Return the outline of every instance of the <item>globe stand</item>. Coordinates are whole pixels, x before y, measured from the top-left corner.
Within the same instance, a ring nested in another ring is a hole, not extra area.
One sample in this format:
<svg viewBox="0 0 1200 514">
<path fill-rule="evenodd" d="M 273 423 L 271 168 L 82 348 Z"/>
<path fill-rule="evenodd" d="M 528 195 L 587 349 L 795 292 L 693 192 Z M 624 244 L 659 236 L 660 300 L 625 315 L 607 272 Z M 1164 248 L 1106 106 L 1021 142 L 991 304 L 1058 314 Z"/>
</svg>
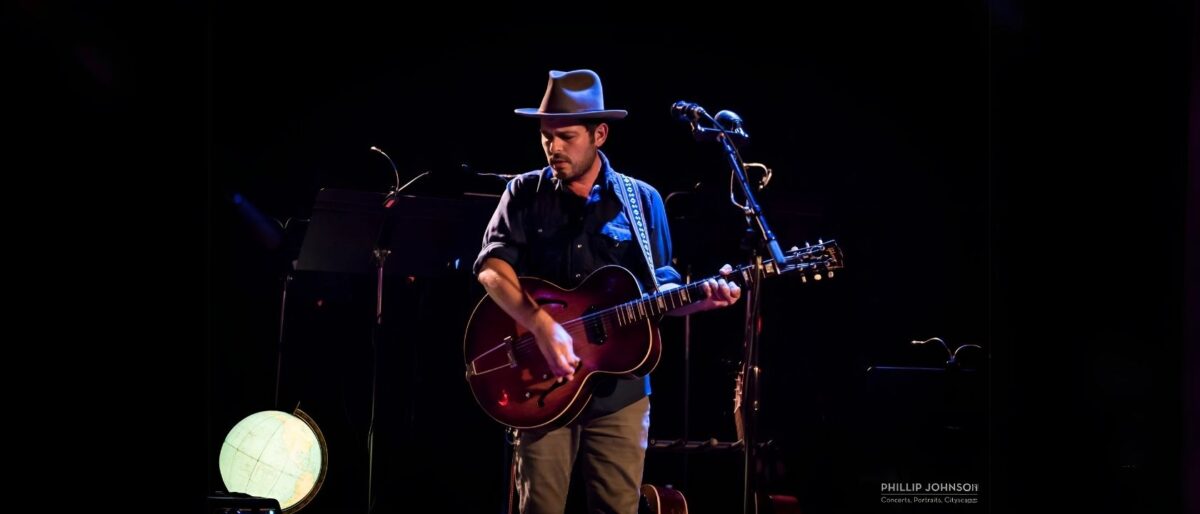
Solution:
<svg viewBox="0 0 1200 514">
<path fill-rule="evenodd" d="M 209 514 L 228 514 L 245 513 L 268 514 L 281 514 L 282 510 L 277 499 L 259 497 L 241 493 L 231 493 L 219 491 L 207 497 L 205 512 Z"/>
</svg>

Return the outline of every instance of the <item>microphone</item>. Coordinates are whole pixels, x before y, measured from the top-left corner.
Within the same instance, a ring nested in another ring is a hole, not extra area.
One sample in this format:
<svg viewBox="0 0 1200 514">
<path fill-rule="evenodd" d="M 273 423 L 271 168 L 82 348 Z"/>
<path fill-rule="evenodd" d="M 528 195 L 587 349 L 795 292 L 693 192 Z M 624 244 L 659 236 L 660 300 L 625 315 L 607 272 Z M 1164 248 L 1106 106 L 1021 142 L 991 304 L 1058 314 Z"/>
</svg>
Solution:
<svg viewBox="0 0 1200 514">
<path fill-rule="evenodd" d="M 748 135 L 745 131 L 743 125 L 743 121 L 741 117 L 732 111 L 726 110 L 722 110 L 715 115 L 715 120 L 719 126 L 723 128 L 737 139 L 744 141 L 749 139 Z"/>
<path fill-rule="evenodd" d="M 476 171 L 471 168 L 468 164 L 464 163 L 460 165 L 465 172 L 473 174 L 477 176 L 489 176 L 498 178 L 507 182 L 519 176 L 521 174 L 511 174 L 495 173 Z"/>
<path fill-rule="evenodd" d="M 709 117 L 707 113 L 702 107 L 697 104 L 681 100 L 674 103 L 671 108 L 672 116 L 682 121 L 696 122 L 700 119 Z"/>
<path fill-rule="evenodd" d="M 509 181 L 521 175 L 518 174 L 502 174 L 498 173 L 478 172 L 473 173 L 478 176 L 486 176 L 495 177 L 505 181 Z"/>
<path fill-rule="evenodd" d="M 724 110 L 718 112 L 715 119 L 709 116 L 705 110 L 697 104 L 681 100 L 674 103 L 671 108 L 672 115 L 679 120 L 691 123 L 694 138 L 698 141 L 715 141 L 723 134 L 722 129 L 728 134 L 728 138 L 736 145 L 745 145 L 749 140 L 749 136 L 744 130 L 742 118 L 732 111 Z M 717 126 L 711 127 L 701 126 L 701 119 L 711 119 Z"/>
</svg>

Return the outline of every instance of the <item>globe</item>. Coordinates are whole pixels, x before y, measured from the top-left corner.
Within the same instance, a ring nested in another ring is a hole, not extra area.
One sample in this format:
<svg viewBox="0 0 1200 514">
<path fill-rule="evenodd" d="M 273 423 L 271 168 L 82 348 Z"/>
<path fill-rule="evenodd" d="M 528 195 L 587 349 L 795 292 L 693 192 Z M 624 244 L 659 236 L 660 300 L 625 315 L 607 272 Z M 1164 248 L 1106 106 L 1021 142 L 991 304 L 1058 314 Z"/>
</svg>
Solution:
<svg viewBox="0 0 1200 514">
<path fill-rule="evenodd" d="M 261 411 L 246 417 L 233 427 L 224 440 L 219 457 L 219 468 L 224 483 L 228 491 L 276 499 L 285 511 L 294 512 L 304 507 L 318 491 L 327 467 L 327 456 L 324 439 L 316 425 L 303 411 L 297 408 L 294 415 L 279 411 Z"/>
</svg>

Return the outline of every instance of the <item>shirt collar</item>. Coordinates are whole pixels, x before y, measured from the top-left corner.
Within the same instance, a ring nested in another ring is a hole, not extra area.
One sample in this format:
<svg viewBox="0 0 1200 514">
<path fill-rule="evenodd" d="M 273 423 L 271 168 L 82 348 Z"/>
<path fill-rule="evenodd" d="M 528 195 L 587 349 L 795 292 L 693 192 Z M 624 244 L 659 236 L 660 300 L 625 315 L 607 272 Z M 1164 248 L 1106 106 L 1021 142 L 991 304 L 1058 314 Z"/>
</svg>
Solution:
<svg viewBox="0 0 1200 514">
<path fill-rule="evenodd" d="M 596 183 L 593 184 L 592 194 L 596 194 L 596 188 L 599 187 L 601 192 L 607 191 L 612 192 L 619 191 L 620 183 L 615 173 L 609 173 L 613 170 L 607 157 L 603 152 L 598 150 L 597 153 L 601 163 L 601 167 L 597 177 Z M 540 190 L 541 182 L 543 178 L 549 179 L 553 185 L 554 191 L 563 191 L 563 186 L 562 181 L 554 176 L 553 169 L 547 166 L 539 177 L 539 183 L 537 189 Z"/>
</svg>

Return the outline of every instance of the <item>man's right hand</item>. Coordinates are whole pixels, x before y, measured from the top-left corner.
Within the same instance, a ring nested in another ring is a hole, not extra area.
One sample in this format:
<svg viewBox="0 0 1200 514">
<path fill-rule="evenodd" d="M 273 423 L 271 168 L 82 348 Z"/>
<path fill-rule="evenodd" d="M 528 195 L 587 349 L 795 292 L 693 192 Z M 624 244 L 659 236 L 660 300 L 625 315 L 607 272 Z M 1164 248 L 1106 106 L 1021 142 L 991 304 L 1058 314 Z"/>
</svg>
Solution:
<svg viewBox="0 0 1200 514">
<path fill-rule="evenodd" d="M 566 381 L 572 380 L 574 372 L 581 361 L 575 354 L 573 350 L 573 339 L 567 331 L 548 314 L 541 310 L 535 320 L 535 325 L 532 331 L 538 346 L 548 364 L 550 371 L 557 377 L 566 377 Z"/>
<path fill-rule="evenodd" d="M 564 377 L 571 381 L 574 372 L 580 364 L 580 360 L 573 351 L 572 338 L 562 326 L 553 319 L 534 299 L 524 292 L 514 270 L 508 262 L 491 256 L 484 263 L 478 275 L 478 280 L 502 309 L 521 325 L 529 329 L 555 377 Z"/>
</svg>

